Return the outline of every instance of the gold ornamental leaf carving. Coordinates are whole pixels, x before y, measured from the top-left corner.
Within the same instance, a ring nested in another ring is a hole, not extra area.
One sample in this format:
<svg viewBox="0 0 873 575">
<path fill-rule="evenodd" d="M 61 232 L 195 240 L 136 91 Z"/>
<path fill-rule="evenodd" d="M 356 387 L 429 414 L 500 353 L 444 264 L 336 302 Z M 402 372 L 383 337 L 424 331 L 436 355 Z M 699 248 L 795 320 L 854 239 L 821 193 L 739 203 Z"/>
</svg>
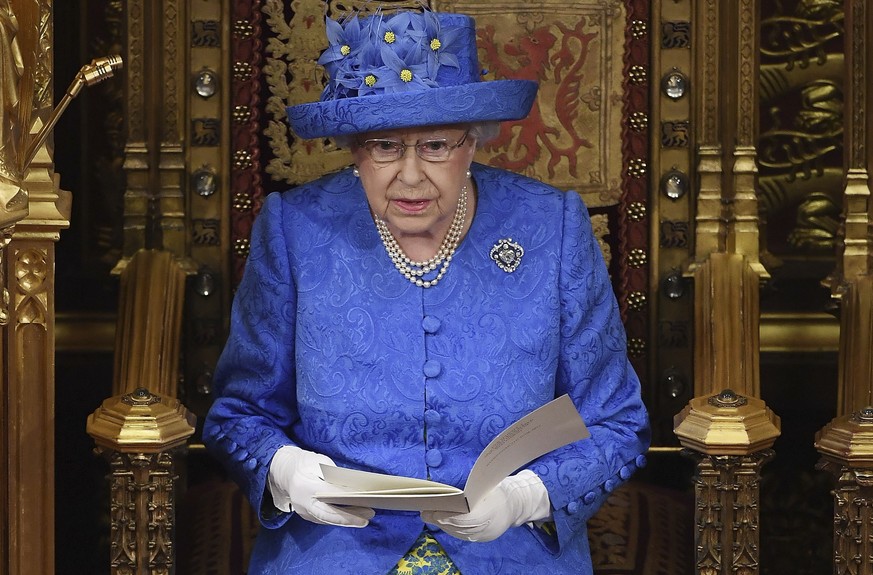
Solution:
<svg viewBox="0 0 873 575">
<path fill-rule="evenodd" d="M 19 324 L 34 324 L 45 325 L 49 314 L 49 293 L 47 280 L 50 276 L 51 264 L 47 253 L 44 249 L 29 247 L 21 249 L 15 249 L 13 255 L 8 263 L 15 268 L 9 271 L 15 279 L 10 286 L 16 320 Z"/>
</svg>

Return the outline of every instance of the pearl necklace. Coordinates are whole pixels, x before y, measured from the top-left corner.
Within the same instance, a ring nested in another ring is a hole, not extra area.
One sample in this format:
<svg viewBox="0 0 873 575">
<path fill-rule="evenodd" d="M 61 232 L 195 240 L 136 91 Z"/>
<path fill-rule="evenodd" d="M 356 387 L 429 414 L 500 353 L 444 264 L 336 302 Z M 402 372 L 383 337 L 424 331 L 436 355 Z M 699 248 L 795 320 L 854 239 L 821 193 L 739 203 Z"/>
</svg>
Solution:
<svg viewBox="0 0 873 575">
<path fill-rule="evenodd" d="M 376 227 L 386 251 L 397 270 L 412 283 L 417 286 L 426 288 L 435 286 L 445 274 L 460 241 L 465 223 L 467 210 L 467 187 L 465 184 L 460 192 L 457 208 L 451 224 L 436 254 L 431 258 L 425 261 L 413 261 L 405 254 L 388 227 L 385 221 L 378 215 L 374 216 Z M 436 269 L 440 267 L 435 278 L 427 280 L 422 277 Z"/>
</svg>

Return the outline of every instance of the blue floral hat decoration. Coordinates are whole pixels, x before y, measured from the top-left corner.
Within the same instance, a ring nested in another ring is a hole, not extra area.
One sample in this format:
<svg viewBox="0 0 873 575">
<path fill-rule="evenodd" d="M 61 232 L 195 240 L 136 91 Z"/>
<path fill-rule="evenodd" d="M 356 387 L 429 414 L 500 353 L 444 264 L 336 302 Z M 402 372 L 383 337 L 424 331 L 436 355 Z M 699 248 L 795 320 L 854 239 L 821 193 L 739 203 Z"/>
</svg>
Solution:
<svg viewBox="0 0 873 575">
<path fill-rule="evenodd" d="M 477 53 L 475 23 L 468 15 L 422 11 L 404 11 L 388 14 L 378 11 L 367 17 L 349 16 L 340 21 L 326 18 L 328 46 L 317 62 L 327 71 L 328 81 L 319 101 L 287 107 L 287 111 L 292 130 L 302 138 L 329 137 L 408 127 L 522 119 L 529 113 L 537 90 L 537 83 L 529 80 L 502 80 L 482 81 Z"/>
</svg>

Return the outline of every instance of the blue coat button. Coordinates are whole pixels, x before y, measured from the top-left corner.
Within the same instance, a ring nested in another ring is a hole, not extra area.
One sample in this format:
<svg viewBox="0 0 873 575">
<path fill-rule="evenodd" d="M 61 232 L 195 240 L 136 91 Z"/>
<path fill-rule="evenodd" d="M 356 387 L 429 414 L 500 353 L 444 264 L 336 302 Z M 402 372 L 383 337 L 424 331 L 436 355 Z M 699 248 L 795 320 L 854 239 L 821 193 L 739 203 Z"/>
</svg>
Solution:
<svg viewBox="0 0 873 575">
<path fill-rule="evenodd" d="M 251 458 L 246 461 L 244 465 L 246 469 L 250 470 L 251 471 L 255 469 L 258 465 L 258 463 L 256 459 L 255 458 Z"/>
<path fill-rule="evenodd" d="M 425 410 L 424 417 L 425 423 L 430 426 L 435 425 L 440 422 L 442 418 L 440 413 L 438 411 L 431 409 Z"/>
<path fill-rule="evenodd" d="M 422 318 L 422 327 L 425 332 L 431 334 L 436 333 L 441 326 L 441 321 L 435 317 L 429 315 Z"/>
<path fill-rule="evenodd" d="M 645 467 L 646 463 L 647 463 L 646 456 L 642 454 L 639 454 L 635 459 L 635 464 L 637 468 L 641 468 Z"/>
<path fill-rule="evenodd" d="M 607 493 L 611 493 L 615 488 L 617 482 L 613 479 L 610 478 L 605 481 L 604 485 L 604 489 Z"/>
<path fill-rule="evenodd" d="M 443 458 L 441 452 L 437 449 L 430 449 L 426 454 L 425 458 L 426 464 L 430 467 L 438 467 L 442 464 Z"/>
<path fill-rule="evenodd" d="M 424 375 L 428 377 L 435 377 L 439 375 L 441 371 L 441 365 L 438 361 L 434 360 L 429 360 L 424 363 L 423 370 Z"/>
<path fill-rule="evenodd" d="M 632 472 L 630 468 L 626 466 L 622 466 L 619 472 L 619 477 L 620 475 L 621 479 L 625 480 L 629 479 L 632 474 Z"/>
<path fill-rule="evenodd" d="M 572 515 L 577 513 L 579 510 L 579 505 L 577 501 L 572 501 L 568 504 L 567 509 L 568 513 Z"/>
<path fill-rule="evenodd" d="M 593 491 L 589 491 L 591 492 L 586 493 L 583 499 L 584 503 L 588 505 L 593 504 L 597 496 L 597 494 Z"/>
</svg>

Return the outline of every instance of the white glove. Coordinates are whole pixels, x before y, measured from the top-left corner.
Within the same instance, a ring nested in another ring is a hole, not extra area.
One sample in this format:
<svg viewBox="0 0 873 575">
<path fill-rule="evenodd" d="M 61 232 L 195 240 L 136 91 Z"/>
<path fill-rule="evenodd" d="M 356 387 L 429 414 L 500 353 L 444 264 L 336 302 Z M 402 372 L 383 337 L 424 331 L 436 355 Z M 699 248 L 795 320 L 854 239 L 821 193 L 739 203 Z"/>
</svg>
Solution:
<svg viewBox="0 0 873 575">
<path fill-rule="evenodd" d="M 361 528 L 366 526 L 375 513 L 373 509 L 353 506 L 337 506 L 318 501 L 313 494 L 343 490 L 324 481 L 319 464 L 336 465 L 329 457 L 294 446 L 283 446 L 276 453 L 271 462 L 268 477 L 268 485 L 275 505 L 279 510 L 287 512 L 292 511 L 312 523 Z"/>
<path fill-rule="evenodd" d="M 528 522 L 547 519 L 551 514 L 551 506 L 547 490 L 542 481 L 535 473 L 529 470 L 524 470 L 503 480 L 474 505 L 469 513 L 463 514 L 439 511 L 421 511 L 421 518 L 426 523 L 438 526 L 447 533 L 459 539 L 474 542 L 485 542 L 494 540 L 511 527 L 516 527 Z"/>
</svg>

